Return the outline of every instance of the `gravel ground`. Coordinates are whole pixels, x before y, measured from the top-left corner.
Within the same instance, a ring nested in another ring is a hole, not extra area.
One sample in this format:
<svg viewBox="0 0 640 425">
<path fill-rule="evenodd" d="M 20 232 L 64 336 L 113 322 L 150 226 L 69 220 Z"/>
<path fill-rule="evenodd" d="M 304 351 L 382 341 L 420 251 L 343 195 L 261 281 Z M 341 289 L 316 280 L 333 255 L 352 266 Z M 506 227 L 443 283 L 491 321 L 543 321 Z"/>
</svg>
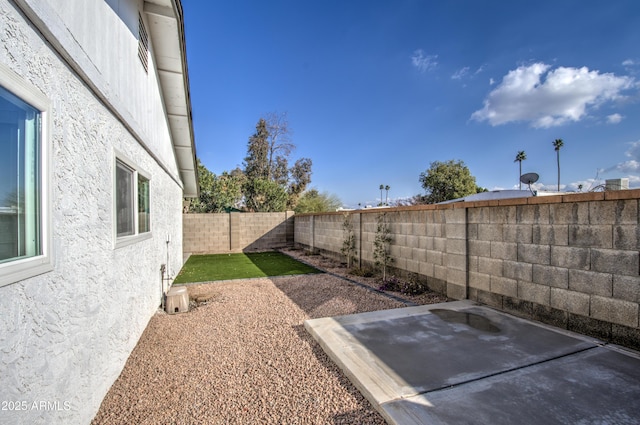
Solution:
<svg viewBox="0 0 640 425">
<path fill-rule="evenodd" d="M 159 312 L 152 318 L 119 377 L 110 389 L 92 423 L 125 424 L 378 424 L 386 423 L 304 329 L 303 321 L 307 319 L 402 307 L 407 305 L 328 274 L 309 275 L 228 281 L 188 286 L 190 297 L 196 301 L 188 313 L 172 315 Z M 432 302 L 441 302 L 443 298 L 434 298 Z M 301 252 L 289 252 L 297 256 Z"/>
<path fill-rule="evenodd" d="M 308 255 L 305 251 L 297 249 L 285 249 L 280 251 L 299 260 L 312 265 L 317 268 L 346 278 L 352 280 L 376 290 L 382 285 L 381 277 L 363 277 L 350 274 L 345 264 L 320 255 Z M 411 295 L 393 291 L 384 291 L 390 295 L 396 297 L 417 305 L 424 305 L 445 302 L 449 301 L 446 296 L 431 291 L 417 295 Z"/>
</svg>

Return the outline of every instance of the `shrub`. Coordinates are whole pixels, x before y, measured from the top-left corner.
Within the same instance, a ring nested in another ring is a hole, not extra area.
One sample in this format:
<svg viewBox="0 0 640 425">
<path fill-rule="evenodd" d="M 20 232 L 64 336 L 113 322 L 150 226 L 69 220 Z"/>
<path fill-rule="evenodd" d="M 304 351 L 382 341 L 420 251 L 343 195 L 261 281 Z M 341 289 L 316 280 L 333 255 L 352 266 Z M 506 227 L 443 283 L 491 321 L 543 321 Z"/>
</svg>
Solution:
<svg viewBox="0 0 640 425">
<path fill-rule="evenodd" d="M 358 267 L 350 269 L 348 273 L 355 276 L 364 277 L 372 277 L 375 275 L 374 271 L 368 268 L 361 268 Z"/>
<path fill-rule="evenodd" d="M 346 258 L 346 263 L 348 268 L 351 268 L 352 263 L 355 259 L 356 255 L 356 245 L 355 234 L 352 221 L 351 220 L 351 216 L 349 213 L 345 213 L 342 227 L 344 237 L 343 244 L 341 248 L 341 252 Z"/>
<path fill-rule="evenodd" d="M 390 254 L 390 248 L 392 241 L 392 239 L 390 227 L 386 220 L 386 213 L 378 215 L 377 220 L 377 224 L 374 242 L 374 250 L 373 254 L 376 266 L 381 270 L 383 283 L 387 280 L 386 275 L 387 268 L 394 260 Z"/>
<path fill-rule="evenodd" d="M 407 280 L 402 280 L 393 275 L 387 280 L 383 282 L 379 289 L 383 291 L 389 291 L 398 292 L 409 295 L 419 295 L 429 291 L 426 283 L 421 280 L 417 274 L 412 273 Z"/>
</svg>

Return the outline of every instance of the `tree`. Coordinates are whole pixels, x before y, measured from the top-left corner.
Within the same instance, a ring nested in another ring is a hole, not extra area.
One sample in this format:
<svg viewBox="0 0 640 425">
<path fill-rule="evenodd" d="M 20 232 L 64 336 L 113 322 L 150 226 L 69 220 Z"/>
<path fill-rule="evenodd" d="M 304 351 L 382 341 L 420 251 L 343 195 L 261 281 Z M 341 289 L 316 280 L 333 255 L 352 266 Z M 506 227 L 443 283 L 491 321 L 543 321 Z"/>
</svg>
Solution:
<svg viewBox="0 0 640 425">
<path fill-rule="evenodd" d="M 377 222 L 376 231 L 374 241 L 374 250 L 373 254 L 376 267 L 380 269 L 382 273 L 382 278 L 383 282 L 386 282 L 386 275 L 387 267 L 395 260 L 391 257 L 390 248 L 392 241 L 393 243 L 390 227 L 387 221 L 386 213 L 378 215 L 376 220 Z"/>
<path fill-rule="evenodd" d="M 560 190 L 560 148 L 563 147 L 563 140 L 561 139 L 555 139 L 553 143 L 554 148 L 557 154 L 557 168 L 558 174 L 557 187 L 558 193 Z"/>
<path fill-rule="evenodd" d="M 348 211 L 347 213 L 344 213 L 343 226 L 342 224 L 343 232 L 343 244 L 341 248 L 341 252 L 345 257 L 348 269 L 351 269 L 352 262 L 356 259 L 356 240 L 354 228 L 351 215 Z"/>
<path fill-rule="evenodd" d="M 294 165 L 289 171 L 290 179 L 287 191 L 288 193 L 288 197 L 287 204 L 289 208 L 294 208 L 298 201 L 300 195 L 311 181 L 311 173 L 312 163 L 311 159 L 305 158 L 297 160 Z"/>
<path fill-rule="evenodd" d="M 279 114 L 275 112 L 266 113 L 266 126 L 268 134 L 267 139 L 268 148 L 267 159 L 267 174 L 269 178 L 277 181 L 283 177 L 287 168 L 287 159 L 293 150 L 295 150 L 295 146 L 291 141 L 291 133 L 285 113 Z"/>
<path fill-rule="evenodd" d="M 435 161 L 430 164 L 430 168 L 421 174 L 419 180 L 426 192 L 426 197 L 423 199 L 429 204 L 442 202 L 448 200 L 455 199 L 476 193 L 477 188 L 475 179 L 462 160 L 449 160 L 445 162 Z"/>
<path fill-rule="evenodd" d="M 335 195 L 324 192 L 320 193 L 317 189 L 313 188 L 302 193 L 294 210 L 297 213 L 306 213 L 337 211 L 342 205 L 341 200 Z"/>
<path fill-rule="evenodd" d="M 298 159 L 293 166 L 289 169 L 289 157 L 295 146 L 290 139 L 290 130 L 284 114 L 269 113 L 266 118 L 260 118 L 256 126 L 256 131 L 249 139 L 247 147 L 247 154 L 244 160 L 244 173 L 246 177 L 243 190 L 247 208 L 252 211 L 259 211 L 253 208 L 260 208 L 260 211 L 282 211 L 287 208 L 295 208 L 299 197 L 311 181 L 312 165 L 311 159 L 305 158 Z M 283 191 L 285 196 L 284 205 L 280 202 Z M 255 192 L 262 190 L 268 192 Z M 263 208 L 274 208 L 267 210 Z"/>
<path fill-rule="evenodd" d="M 379 205 L 381 206 L 383 205 L 382 198 L 383 194 L 382 196 L 382 192 L 384 189 L 384 185 L 382 184 L 381 183 L 379 187 L 381 195 L 380 197 L 380 201 Z"/>
<path fill-rule="evenodd" d="M 208 170 L 198 159 L 197 163 L 200 188 L 200 197 L 190 203 L 189 212 L 208 213 L 218 213 L 227 211 L 231 208 L 238 208 L 243 198 L 242 192 L 242 188 L 245 177 L 243 173 L 238 169 L 232 171 L 231 173 L 225 172 L 218 176 Z"/>
<path fill-rule="evenodd" d="M 388 185 L 385 186 L 386 194 L 385 201 L 385 205 L 389 205 L 388 202 L 388 193 L 390 189 L 390 186 Z"/>
<path fill-rule="evenodd" d="M 263 179 L 269 179 L 269 171 L 268 156 L 269 152 L 267 122 L 261 118 L 256 126 L 256 131 L 249 139 L 247 149 L 247 155 L 244 160 L 244 172 L 248 180 Z"/>
<path fill-rule="evenodd" d="M 285 188 L 274 181 L 263 178 L 248 180 L 243 187 L 244 191 L 245 206 L 249 211 L 258 212 L 272 212 L 285 211 L 287 204 L 287 194 Z"/>
<path fill-rule="evenodd" d="M 522 183 L 521 181 L 522 173 L 522 161 L 527 159 L 525 151 L 518 151 L 518 152 L 515 158 L 514 162 L 519 162 L 519 188 L 521 191 L 521 187 Z"/>
</svg>

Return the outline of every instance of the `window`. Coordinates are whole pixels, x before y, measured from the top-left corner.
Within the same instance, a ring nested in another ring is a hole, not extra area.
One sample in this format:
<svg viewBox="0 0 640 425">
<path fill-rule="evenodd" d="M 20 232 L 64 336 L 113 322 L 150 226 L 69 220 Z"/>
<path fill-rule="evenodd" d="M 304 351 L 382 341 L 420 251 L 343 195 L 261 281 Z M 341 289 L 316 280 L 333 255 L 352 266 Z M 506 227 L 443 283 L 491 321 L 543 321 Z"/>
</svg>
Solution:
<svg viewBox="0 0 640 425">
<path fill-rule="evenodd" d="M 135 171 L 130 168 L 121 162 L 117 160 L 116 171 L 116 182 L 117 188 L 116 195 L 117 199 L 116 203 L 117 217 L 117 236 L 122 237 L 134 234 L 134 224 L 135 218 L 133 212 L 135 205 L 133 195 L 134 192 L 133 181 Z"/>
<path fill-rule="evenodd" d="M 0 66 L 0 285 L 11 283 L 51 270 L 52 262 L 50 251 L 48 197 L 47 191 L 48 153 L 48 144 L 46 134 L 49 102 L 38 90 L 28 84 L 5 66 Z"/>
<path fill-rule="evenodd" d="M 150 232 L 151 228 L 150 223 L 150 188 L 149 179 L 144 175 L 138 171 L 129 163 L 120 159 L 116 159 L 115 188 L 116 212 L 116 230 L 117 246 L 127 243 L 137 236 L 143 235 Z"/>
<path fill-rule="evenodd" d="M 141 233 L 150 232 L 150 218 L 149 195 L 149 180 L 142 175 L 138 174 L 138 232 Z"/>
</svg>

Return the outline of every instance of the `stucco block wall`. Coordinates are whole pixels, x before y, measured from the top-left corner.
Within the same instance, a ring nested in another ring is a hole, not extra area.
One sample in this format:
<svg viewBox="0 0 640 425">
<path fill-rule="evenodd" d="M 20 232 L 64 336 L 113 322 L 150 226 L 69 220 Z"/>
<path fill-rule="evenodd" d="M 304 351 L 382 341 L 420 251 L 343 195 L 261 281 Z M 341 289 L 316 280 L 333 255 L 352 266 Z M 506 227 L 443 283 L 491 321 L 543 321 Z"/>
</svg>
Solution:
<svg viewBox="0 0 640 425">
<path fill-rule="evenodd" d="M 293 211 L 286 212 L 264 213 L 246 213 L 184 214 L 183 218 L 184 236 L 184 243 L 183 247 L 185 255 L 194 254 L 208 254 L 255 251 L 265 251 L 293 245 L 294 233 Z"/>
<path fill-rule="evenodd" d="M 170 274 L 175 275 L 182 265 L 182 189 L 173 175 L 168 174 L 166 164 L 175 163 L 171 146 L 159 146 L 153 158 L 136 137 L 148 138 L 149 146 L 170 141 L 168 133 L 152 144 L 151 137 L 143 132 L 134 137 L 129 126 L 144 128 L 138 123 L 123 123 L 70 67 L 12 1 L 0 0 L 0 61 L 42 92 L 52 102 L 51 155 L 51 204 L 54 269 L 50 272 L 0 287 L 0 377 L 0 400 L 26 402 L 29 410 L 0 410 L 0 423 L 15 424 L 90 423 L 108 390 L 119 374 L 151 317 L 160 305 L 162 290 L 161 265 L 166 263 Z M 150 182 L 151 233 L 132 244 L 116 248 L 114 213 L 114 181 L 116 152 L 125 156 L 148 175 Z M 73 5 L 96 6 L 102 9 L 104 1 L 77 2 Z M 48 409 L 31 409 L 32 402 L 49 402 Z M 71 4 L 59 2 L 58 13 L 62 14 Z M 153 128 L 167 128 L 163 115 Z M 128 99 L 136 98 L 136 89 L 127 91 Z M 53 15 L 52 19 L 64 28 L 64 23 Z M 101 23 L 101 18 L 83 22 Z M 35 3 L 41 8 L 48 3 Z"/>
<path fill-rule="evenodd" d="M 393 266 L 398 274 L 416 273 L 426 279 L 429 287 L 456 299 L 472 299 L 506 311 L 640 349 L 640 234 L 638 230 L 640 189 L 623 191 L 562 195 L 547 197 L 355 211 L 350 213 L 353 221 L 362 224 L 355 232 L 360 249 L 360 266 L 372 264 L 376 217 L 385 213 L 392 233 L 391 255 L 394 259 Z M 340 235 L 342 214 L 296 215 L 295 243 L 299 246 L 331 253 L 339 259 L 343 239 Z M 328 237 L 319 233 L 328 230 Z"/>
</svg>

